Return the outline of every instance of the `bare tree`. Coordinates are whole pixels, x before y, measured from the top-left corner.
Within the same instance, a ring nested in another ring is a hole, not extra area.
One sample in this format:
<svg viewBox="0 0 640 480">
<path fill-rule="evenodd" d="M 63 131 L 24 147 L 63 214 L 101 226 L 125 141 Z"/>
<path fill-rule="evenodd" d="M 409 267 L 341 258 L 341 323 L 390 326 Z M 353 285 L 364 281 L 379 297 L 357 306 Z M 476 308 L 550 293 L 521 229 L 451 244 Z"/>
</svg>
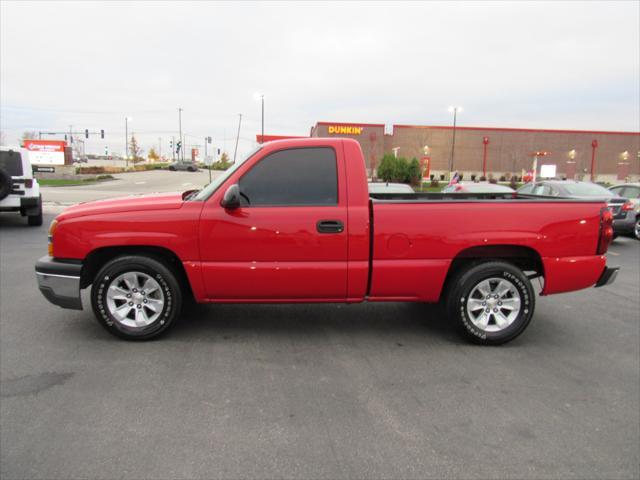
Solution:
<svg viewBox="0 0 640 480">
<path fill-rule="evenodd" d="M 73 156 L 76 158 L 82 158 L 84 155 L 84 141 L 80 139 L 76 138 L 74 138 L 74 142 L 72 145 Z"/>
<path fill-rule="evenodd" d="M 27 131 L 23 132 L 21 139 L 23 143 L 26 139 L 27 140 L 37 139 L 38 135 L 37 132 L 33 131 Z"/>
</svg>

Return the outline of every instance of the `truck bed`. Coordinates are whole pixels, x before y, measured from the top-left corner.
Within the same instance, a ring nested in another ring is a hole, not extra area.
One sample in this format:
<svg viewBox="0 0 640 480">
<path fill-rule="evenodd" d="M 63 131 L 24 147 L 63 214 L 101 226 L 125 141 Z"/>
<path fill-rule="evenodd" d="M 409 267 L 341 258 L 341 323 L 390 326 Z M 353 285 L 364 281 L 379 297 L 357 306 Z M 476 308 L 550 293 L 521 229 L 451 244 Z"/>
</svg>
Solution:
<svg viewBox="0 0 640 480">
<path fill-rule="evenodd" d="M 453 202 L 488 201 L 512 202 L 525 200 L 529 202 L 550 203 L 604 203 L 605 199 L 590 199 L 549 196 L 532 195 L 512 193 L 459 193 L 455 192 L 447 193 L 429 193 L 418 192 L 414 193 L 370 193 L 369 196 L 374 202 L 381 203 L 412 203 Z"/>
</svg>

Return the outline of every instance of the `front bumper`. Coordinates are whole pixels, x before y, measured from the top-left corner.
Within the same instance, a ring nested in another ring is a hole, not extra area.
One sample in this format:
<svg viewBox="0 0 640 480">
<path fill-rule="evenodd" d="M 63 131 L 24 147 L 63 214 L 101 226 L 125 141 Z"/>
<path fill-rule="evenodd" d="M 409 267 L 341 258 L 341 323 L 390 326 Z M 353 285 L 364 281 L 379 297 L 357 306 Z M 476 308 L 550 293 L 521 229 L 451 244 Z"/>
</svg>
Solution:
<svg viewBox="0 0 640 480">
<path fill-rule="evenodd" d="M 615 280 L 619 271 L 619 267 L 605 267 L 605 268 L 598 281 L 596 282 L 595 287 L 600 287 L 612 284 Z"/>
<path fill-rule="evenodd" d="M 68 261 L 58 260 L 49 256 L 43 256 L 36 263 L 35 270 L 39 288 L 42 293 L 50 302 L 63 308 L 71 309 L 82 310 L 82 303 L 80 293 L 80 283 L 82 263 L 75 261 Z"/>
</svg>

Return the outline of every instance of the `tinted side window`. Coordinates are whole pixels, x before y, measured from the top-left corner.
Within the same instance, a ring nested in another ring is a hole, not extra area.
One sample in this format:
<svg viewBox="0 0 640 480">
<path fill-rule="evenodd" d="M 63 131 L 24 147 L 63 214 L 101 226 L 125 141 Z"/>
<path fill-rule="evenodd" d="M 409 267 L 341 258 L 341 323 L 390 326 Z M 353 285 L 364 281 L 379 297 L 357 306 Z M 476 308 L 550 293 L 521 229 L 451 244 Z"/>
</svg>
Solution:
<svg viewBox="0 0 640 480">
<path fill-rule="evenodd" d="M 528 194 L 532 193 L 532 192 L 534 185 L 530 183 L 521 187 L 518 191 L 520 193 L 524 194 Z"/>
<path fill-rule="evenodd" d="M 269 155 L 255 165 L 240 179 L 239 183 L 243 204 L 254 206 L 337 205 L 338 201 L 338 191 L 336 157 L 333 148 L 301 148 L 280 151 Z"/>
</svg>

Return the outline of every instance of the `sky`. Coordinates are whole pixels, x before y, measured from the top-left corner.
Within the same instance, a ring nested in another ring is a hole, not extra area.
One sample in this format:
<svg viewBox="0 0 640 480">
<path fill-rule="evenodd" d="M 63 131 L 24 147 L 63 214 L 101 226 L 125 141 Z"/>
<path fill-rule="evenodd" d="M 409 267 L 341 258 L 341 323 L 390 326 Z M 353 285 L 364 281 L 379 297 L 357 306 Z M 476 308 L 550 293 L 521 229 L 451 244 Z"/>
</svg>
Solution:
<svg viewBox="0 0 640 480">
<path fill-rule="evenodd" d="M 182 108 L 182 125 L 187 145 L 203 145 L 205 136 L 213 136 L 213 146 L 233 153 L 239 117 L 242 113 L 238 156 L 253 148 L 260 127 L 260 104 L 254 94 L 265 94 L 265 134 L 306 135 L 317 121 L 434 125 L 451 125 L 450 105 L 463 106 L 457 125 L 475 126 L 640 131 L 640 2 L 393 2 L 286 3 L 142 2 L 20 2 L 0 1 L 0 127 L 6 144 L 16 144 L 24 131 L 106 130 L 105 140 L 94 134 L 86 143 L 87 153 L 122 153 L 125 142 L 125 119 L 145 150 L 161 146 L 163 155 L 169 152 L 169 138 L 178 135 L 178 108 Z"/>
</svg>

